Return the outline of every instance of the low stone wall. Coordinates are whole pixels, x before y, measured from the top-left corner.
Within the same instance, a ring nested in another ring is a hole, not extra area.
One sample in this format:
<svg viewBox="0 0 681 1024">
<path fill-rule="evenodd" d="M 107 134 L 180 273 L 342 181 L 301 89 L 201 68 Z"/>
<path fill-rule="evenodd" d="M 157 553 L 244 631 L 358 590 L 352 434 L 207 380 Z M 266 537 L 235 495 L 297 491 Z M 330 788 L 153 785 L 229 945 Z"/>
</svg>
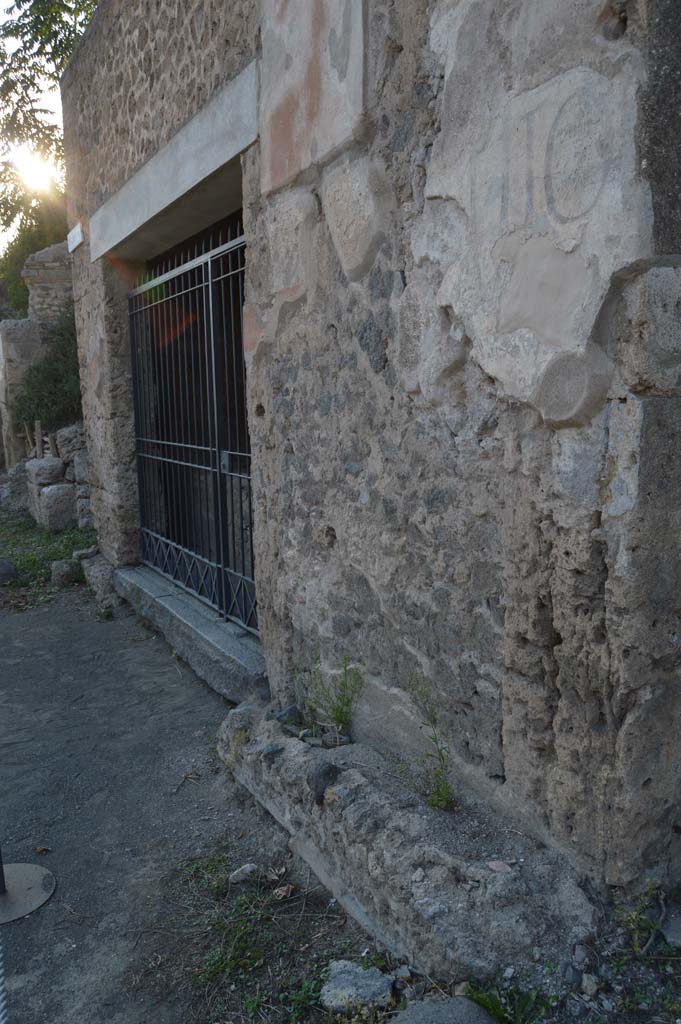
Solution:
<svg viewBox="0 0 681 1024">
<path fill-rule="evenodd" d="M 36 522 L 50 530 L 60 531 L 76 525 L 81 528 L 93 527 L 90 498 L 88 459 L 83 424 L 76 424 L 58 431 L 55 438 L 58 455 L 26 460 L 27 498 L 28 510 Z"/>
<path fill-rule="evenodd" d="M 287 734 L 266 707 L 244 703 L 229 714 L 218 735 L 218 751 L 235 776 L 291 835 L 291 849 L 305 860 L 342 906 L 380 942 L 430 976 L 456 981 L 494 976 L 503 968 L 523 966 L 533 961 L 539 948 L 542 957 L 560 962 L 569 958 L 574 943 L 586 940 L 597 925 L 598 914 L 562 856 L 527 837 L 471 799 L 450 814 L 430 810 L 400 782 L 391 788 L 389 766 L 371 748 L 355 743 L 328 751 Z"/>
</svg>

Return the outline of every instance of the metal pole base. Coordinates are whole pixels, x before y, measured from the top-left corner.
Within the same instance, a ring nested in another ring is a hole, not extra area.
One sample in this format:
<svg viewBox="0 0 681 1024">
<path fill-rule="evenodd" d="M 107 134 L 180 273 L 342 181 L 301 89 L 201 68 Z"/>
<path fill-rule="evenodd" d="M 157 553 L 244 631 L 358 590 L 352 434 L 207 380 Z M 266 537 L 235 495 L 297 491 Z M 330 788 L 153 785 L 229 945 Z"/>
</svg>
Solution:
<svg viewBox="0 0 681 1024">
<path fill-rule="evenodd" d="M 55 893 L 56 881 L 52 873 L 47 869 L 35 864 L 4 864 L 4 873 L 7 892 L 0 893 L 0 925 L 12 922 L 28 915 L 44 904 Z"/>
</svg>

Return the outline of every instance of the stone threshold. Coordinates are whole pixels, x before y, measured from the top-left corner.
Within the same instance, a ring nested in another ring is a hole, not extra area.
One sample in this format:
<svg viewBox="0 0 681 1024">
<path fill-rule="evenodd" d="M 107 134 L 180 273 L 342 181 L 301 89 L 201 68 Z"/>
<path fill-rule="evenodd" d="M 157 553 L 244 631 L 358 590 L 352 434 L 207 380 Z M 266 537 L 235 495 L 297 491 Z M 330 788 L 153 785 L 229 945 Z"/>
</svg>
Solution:
<svg viewBox="0 0 681 1024">
<path fill-rule="evenodd" d="M 210 688 L 232 703 L 237 704 L 253 696 L 267 697 L 269 692 L 263 651 L 258 639 L 235 624 L 226 621 L 199 600 L 148 567 L 141 566 L 116 570 L 112 578 L 118 595 L 133 607 L 138 614 L 158 629 L 176 652 Z"/>
</svg>

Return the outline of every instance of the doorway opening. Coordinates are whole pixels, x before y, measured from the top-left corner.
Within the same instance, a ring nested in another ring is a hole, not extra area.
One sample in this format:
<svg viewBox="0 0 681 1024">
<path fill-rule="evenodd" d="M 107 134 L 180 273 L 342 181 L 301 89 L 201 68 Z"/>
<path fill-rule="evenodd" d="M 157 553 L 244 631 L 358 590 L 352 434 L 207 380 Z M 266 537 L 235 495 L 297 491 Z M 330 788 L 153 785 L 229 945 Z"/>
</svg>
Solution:
<svg viewBox="0 0 681 1024">
<path fill-rule="evenodd" d="M 147 266 L 129 297 L 136 446 L 140 503 L 142 561 L 250 631 L 258 632 L 252 528 L 251 453 L 247 415 L 243 328 L 245 249 L 241 211 L 155 258 Z"/>
</svg>

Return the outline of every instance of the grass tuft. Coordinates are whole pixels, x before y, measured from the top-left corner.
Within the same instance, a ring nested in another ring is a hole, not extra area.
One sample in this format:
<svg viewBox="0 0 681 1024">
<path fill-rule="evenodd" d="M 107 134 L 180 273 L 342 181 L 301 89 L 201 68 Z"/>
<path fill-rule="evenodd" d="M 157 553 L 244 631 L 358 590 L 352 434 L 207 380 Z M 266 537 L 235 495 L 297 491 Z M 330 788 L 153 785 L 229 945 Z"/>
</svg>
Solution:
<svg viewBox="0 0 681 1024">
<path fill-rule="evenodd" d="M 30 517 L 17 517 L 0 509 L 0 557 L 14 564 L 19 572 L 18 580 L 0 588 L 0 598 L 3 604 L 15 610 L 23 610 L 44 602 L 58 591 L 51 585 L 51 562 L 71 558 L 74 550 L 88 547 L 96 543 L 96 531 L 73 528 L 60 533 L 52 533 L 39 526 Z"/>
</svg>

